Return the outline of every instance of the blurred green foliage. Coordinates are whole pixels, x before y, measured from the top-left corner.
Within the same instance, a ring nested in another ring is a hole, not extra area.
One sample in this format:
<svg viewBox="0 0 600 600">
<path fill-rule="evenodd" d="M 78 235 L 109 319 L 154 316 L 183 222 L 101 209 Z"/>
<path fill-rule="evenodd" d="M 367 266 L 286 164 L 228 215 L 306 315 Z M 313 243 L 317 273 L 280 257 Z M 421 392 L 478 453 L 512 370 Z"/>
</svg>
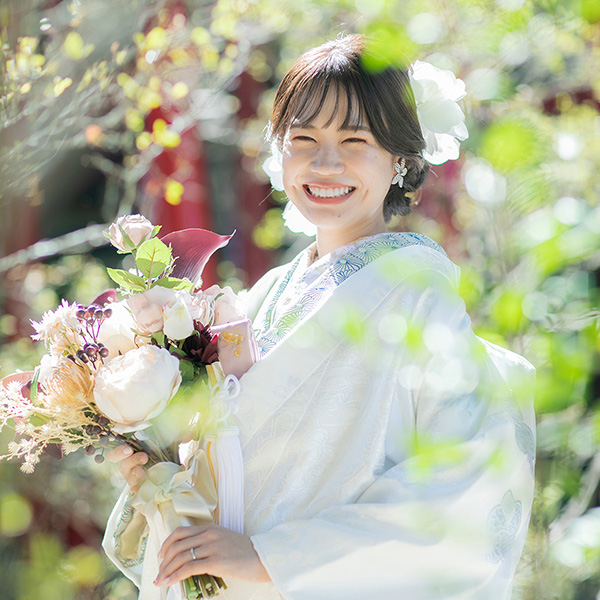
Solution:
<svg viewBox="0 0 600 600">
<path fill-rule="evenodd" d="M 302 51 L 342 32 L 362 31 L 371 35 L 371 67 L 380 69 L 381 59 L 397 63 L 420 58 L 453 71 L 467 83 L 466 113 L 470 134 L 454 177 L 448 168 L 433 168 L 421 207 L 395 226 L 433 235 L 463 268 L 461 290 L 478 335 L 522 352 L 537 368 L 536 408 L 538 419 L 537 489 L 530 534 L 513 593 L 516 600 L 593 600 L 600 589 L 600 318 L 600 168 L 600 4 L 595 0 L 343 0 L 183 2 L 185 18 L 179 18 L 169 2 L 94 0 L 57 3 L 57 8 L 43 13 L 40 2 L 28 0 L 29 12 L 16 10 L 17 0 L 9 1 L 0 16 L 1 53 L 0 116 L 1 240 L 21 203 L 40 203 L 35 185 L 54 155 L 68 148 L 83 148 L 111 182 L 101 210 L 107 221 L 136 202 L 137 185 L 163 147 L 176 147 L 187 124 L 206 117 L 189 103 L 190 91 L 198 88 L 222 94 L 242 69 L 267 87 L 275 84 Z M 6 536 L 0 544 L 2 560 L 19 566 L 6 580 L 7 600 L 33 597 L 134 599 L 132 588 L 97 551 L 105 517 L 121 483 L 109 470 L 75 458 L 67 464 L 50 460 L 34 477 L 24 478 L 10 465 L 1 465 L 0 528 Z M 101 264 L 85 256 L 66 256 L 52 263 L 18 267 L 6 273 L 7 286 L 18 288 L 31 319 L 56 306 L 60 297 L 87 302 L 108 284 Z M 253 176 L 264 181 L 260 168 L 264 126 L 268 118 L 274 89 L 267 89 L 253 119 L 240 121 L 230 141 L 257 164 Z M 0 349 L 2 374 L 36 365 L 40 351 L 24 338 L 17 340 L 14 315 L 0 316 L 0 335 L 15 340 Z M 254 233 L 255 244 L 275 250 L 294 241 L 282 228 L 281 208 L 270 209 Z M 73 547 L 65 533 L 64 506 L 77 504 L 85 519 L 97 513 L 95 535 Z M 145 132 L 144 119 L 152 109 L 165 103 L 181 110 L 182 120 L 172 127 L 162 123 Z M 165 182 L 166 201 L 176 204 L 182 191 L 173 180 Z M 224 134 L 223 124 L 211 134 L 213 140 Z M 44 499 L 34 487 L 49 490 Z M 119 14 L 118 25 L 106 15 Z"/>
</svg>

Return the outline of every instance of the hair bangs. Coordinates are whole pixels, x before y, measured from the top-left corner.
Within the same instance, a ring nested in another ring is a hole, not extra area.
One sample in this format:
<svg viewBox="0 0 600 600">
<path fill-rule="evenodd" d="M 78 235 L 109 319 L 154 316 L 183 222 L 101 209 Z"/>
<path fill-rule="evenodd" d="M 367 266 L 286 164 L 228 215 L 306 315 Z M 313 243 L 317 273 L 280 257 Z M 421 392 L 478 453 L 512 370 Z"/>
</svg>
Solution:
<svg viewBox="0 0 600 600">
<path fill-rule="evenodd" d="M 310 127 L 318 117 L 322 115 L 323 110 L 329 96 L 333 94 L 333 102 L 328 110 L 331 114 L 325 115 L 325 127 L 330 126 L 334 121 L 340 120 L 340 129 L 357 129 L 363 126 L 368 126 L 367 113 L 364 97 L 364 86 L 358 73 L 353 72 L 350 65 L 328 64 L 324 71 L 317 68 L 311 73 L 305 73 L 302 81 L 290 89 L 291 93 L 284 111 L 275 125 L 273 133 L 277 138 L 282 139 L 289 128 L 293 126 Z"/>
</svg>

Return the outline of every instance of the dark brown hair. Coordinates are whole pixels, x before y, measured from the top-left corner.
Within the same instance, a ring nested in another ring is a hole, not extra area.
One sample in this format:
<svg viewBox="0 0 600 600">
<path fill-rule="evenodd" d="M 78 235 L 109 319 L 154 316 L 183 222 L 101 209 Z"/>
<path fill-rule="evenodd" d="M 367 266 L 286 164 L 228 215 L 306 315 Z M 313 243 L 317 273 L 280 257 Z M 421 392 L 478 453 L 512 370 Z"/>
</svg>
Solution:
<svg viewBox="0 0 600 600">
<path fill-rule="evenodd" d="M 330 90 L 335 94 L 335 105 L 327 124 L 335 120 L 341 100 L 346 112 L 342 128 L 358 127 L 362 123 L 367 123 L 380 146 L 395 156 L 405 157 L 407 172 L 402 189 L 395 185 L 391 186 L 384 201 L 384 217 L 387 222 L 394 214 L 406 215 L 410 210 L 410 200 L 405 193 L 416 191 L 424 182 L 429 171 L 429 165 L 422 157 L 425 144 L 417 116 L 415 102 L 407 70 L 390 66 L 377 72 L 367 69 L 364 64 L 365 38 L 360 35 L 348 35 L 326 43 L 301 55 L 284 77 L 275 96 L 272 119 L 269 130 L 269 138 L 277 142 L 280 147 L 292 121 L 298 121 L 302 126 L 310 124 L 319 114 Z"/>
</svg>

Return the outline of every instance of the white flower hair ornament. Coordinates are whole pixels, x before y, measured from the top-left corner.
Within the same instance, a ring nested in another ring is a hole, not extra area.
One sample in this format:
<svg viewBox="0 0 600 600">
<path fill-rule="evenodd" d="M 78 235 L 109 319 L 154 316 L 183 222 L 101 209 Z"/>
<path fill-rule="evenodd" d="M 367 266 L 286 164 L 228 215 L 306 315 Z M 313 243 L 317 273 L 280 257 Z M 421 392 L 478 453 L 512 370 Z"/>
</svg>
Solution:
<svg viewBox="0 0 600 600">
<path fill-rule="evenodd" d="M 283 212 L 283 218 L 285 226 L 291 231 L 295 233 L 302 233 L 307 236 L 315 236 L 317 232 L 316 226 L 307 219 L 291 201 L 288 201 Z M 269 176 L 272 186 L 275 190 L 284 191 L 283 180 L 283 154 L 274 140 L 271 145 L 271 154 L 263 163 L 262 167 L 265 173 Z"/>
<path fill-rule="evenodd" d="M 423 154 L 423 158 L 432 164 L 440 165 L 449 160 L 458 159 L 459 153 L 460 141 L 467 139 L 468 131 L 464 122 L 465 118 L 464 114 L 457 102 L 466 95 L 465 84 L 461 79 L 457 79 L 451 71 L 439 69 L 428 63 L 416 60 L 409 69 L 409 77 L 416 104 L 418 118 L 426 145 Z"/>
</svg>

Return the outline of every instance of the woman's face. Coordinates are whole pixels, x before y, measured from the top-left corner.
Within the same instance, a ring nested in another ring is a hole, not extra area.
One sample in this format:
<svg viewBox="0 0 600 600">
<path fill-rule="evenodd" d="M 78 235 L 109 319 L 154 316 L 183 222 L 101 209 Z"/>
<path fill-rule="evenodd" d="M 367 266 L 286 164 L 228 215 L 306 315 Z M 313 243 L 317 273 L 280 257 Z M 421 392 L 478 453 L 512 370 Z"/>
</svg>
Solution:
<svg viewBox="0 0 600 600">
<path fill-rule="evenodd" d="M 317 228 L 320 235 L 334 235 L 346 244 L 364 236 L 387 231 L 383 217 L 383 203 L 393 177 L 395 157 L 378 144 L 366 123 L 358 123 L 358 129 L 340 129 L 346 113 L 345 99 L 341 96 L 336 116 L 326 125 L 335 108 L 335 96 L 330 93 L 317 117 L 308 126 L 293 121 L 283 143 L 283 183 L 288 197 Z"/>
</svg>

